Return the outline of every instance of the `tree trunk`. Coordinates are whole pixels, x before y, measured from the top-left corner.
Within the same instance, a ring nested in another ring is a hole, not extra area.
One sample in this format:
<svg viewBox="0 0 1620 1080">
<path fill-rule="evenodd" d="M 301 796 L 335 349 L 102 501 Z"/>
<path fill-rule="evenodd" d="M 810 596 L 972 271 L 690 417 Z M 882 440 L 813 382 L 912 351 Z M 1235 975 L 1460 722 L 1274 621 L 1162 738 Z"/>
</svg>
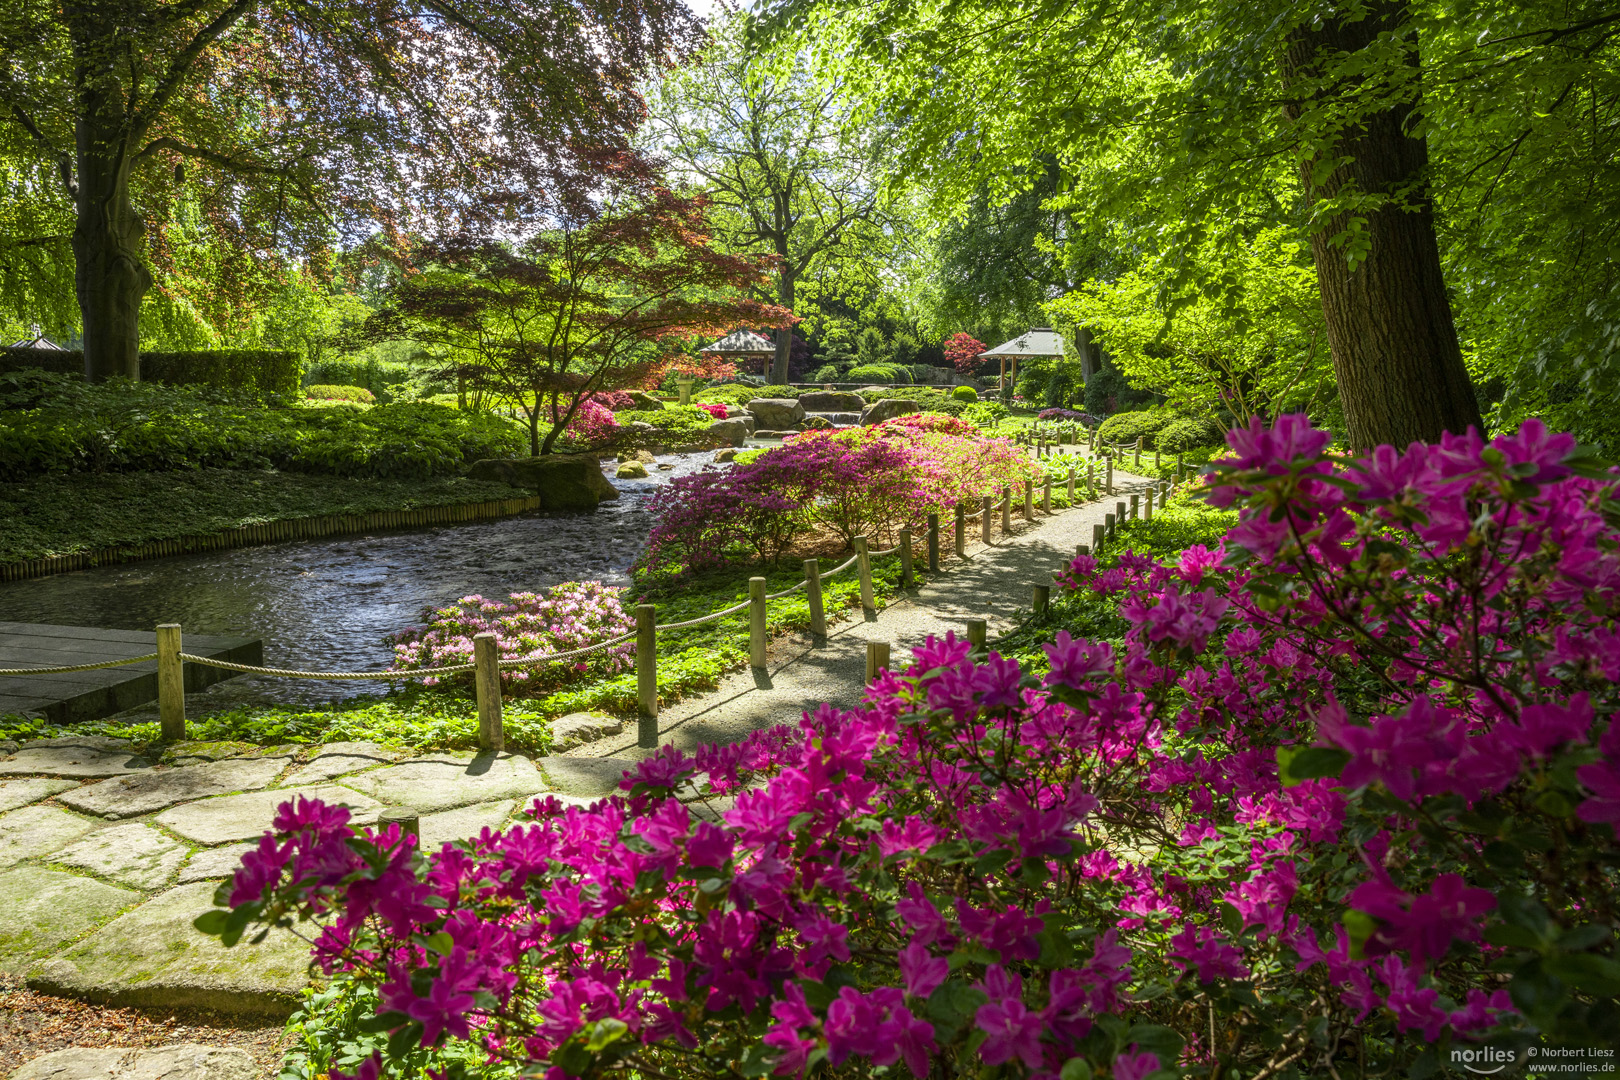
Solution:
<svg viewBox="0 0 1620 1080">
<path fill-rule="evenodd" d="M 1353 224 L 1349 212 L 1317 224 L 1310 238 L 1350 446 L 1363 449 L 1387 442 L 1401 448 L 1414 441 L 1437 441 L 1443 432 L 1459 433 L 1483 424 L 1463 361 L 1442 274 L 1427 175 L 1426 141 L 1410 134 L 1411 101 L 1360 116 L 1331 146 L 1317 147 L 1317 155 L 1347 160 L 1319 182 L 1313 177 L 1317 156 L 1302 157 L 1300 172 L 1307 200 L 1314 204 L 1351 192 L 1393 198 L 1366 215 L 1366 256 L 1352 265 L 1348 250 L 1331 242 Z M 1370 0 L 1367 16 L 1355 22 L 1327 19 L 1292 32 L 1282 62 L 1284 84 L 1298 94 L 1317 81 L 1319 55 L 1368 50 L 1381 33 L 1399 30 L 1407 10 L 1401 0 Z M 1353 82 L 1310 90 L 1316 101 L 1341 106 L 1362 87 Z M 1284 108 L 1290 123 L 1300 120 L 1305 104 L 1294 101 Z"/>
<path fill-rule="evenodd" d="M 793 331 L 791 325 L 777 328 L 775 340 L 776 350 L 771 365 L 769 383 L 775 385 L 787 384 L 791 356 Z M 796 282 L 795 276 L 784 268 L 780 274 L 779 285 L 781 305 L 791 311 L 793 307 Z"/>
<path fill-rule="evenodd" d="M 1093 355 L 1093 344 L 1092 335 L 1088 326 L 1077 326 L 1075 330 L 1076 347 L 1079 354 L 1083 384 L 1088 385 L 1092 382 L 1096 370 Z"/>
<path fill-rule="evenodd" d="M 85 90 L 76 133 L 76 225 L 71 239 L 76 262 L 75 285 L 82 316 L 86 374 L 95 382 L 120 374 L 139 379 L 139 318 L 141 303 L 153 280 L 143 261 L 145 224 L 129 200 L 130 149 L 125 129 L 123 93 L 116 80 L 108 79 Z"/>
</svg>

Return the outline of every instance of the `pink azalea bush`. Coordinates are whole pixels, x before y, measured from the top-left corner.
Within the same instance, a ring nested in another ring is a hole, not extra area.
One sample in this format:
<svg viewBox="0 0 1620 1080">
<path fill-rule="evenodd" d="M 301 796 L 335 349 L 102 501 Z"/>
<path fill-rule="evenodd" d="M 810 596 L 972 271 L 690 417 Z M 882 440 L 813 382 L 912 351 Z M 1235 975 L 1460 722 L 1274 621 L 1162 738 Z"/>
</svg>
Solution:
<svg viewBox="0 0 1620 1080">
<path fill-rule="evenodd" d="M 1129 630 L 1115 643 L 1056 637 L 1032 669 L 950 638 L 920 647 L 905 672 L 880 675 L 857 710 L 822 707 L 800 721 L 688 756 L 668 748 L 627 773 L 617 794 L 588 808 L 539 799 L 529 824 L 424 853 L 394 829 L 354 829 L 341 808 L 290 802 L 198 925 L 233 942 L 251 926 L 320 917 L 315 962 L 379 991 L 374 1029 L 392 1030 L 395 1049 L 466 1039 L 549 1080 L 627 1074 L 689 1077 L 871 1075 L 1119 1078 L 1434 1075 L 1454 1050 L 1522 1056 L 1529 1046 L 1608 1046 L 1620 984 L 1615 948 L 1620 776 L 1618 727 L 1620 536 L 1609 520 L 1617 483 L 1535 424 L 1488 444 L 1473 436 L 1335 462 L 1324 433 L 1290 418 L 1232 433 L 1233 456 L 1213 468 L 1210 500 L 1243 511 L 1225 544 L 1161 561 L 1135 554 L 1073 561 L 1067 587 L 1112 599 Z"/>
<path fill-rule="evenodd" d="M 728 418 L 728 411 L 726 405 L 719 403 L 715 403 L 695 402 L 697 406 L 707 412 L 713 417 L 718 420 L 724 420 Z"/>
<path fill-rule="evenodd" d="M 596 400 L 599 394 L 592 397 L 580 402 L 574 414 L 564 429 L 571 442 L 588 446 L 601 446 L 611 443 L 620 430 L 612 408 Z M 562 409 L 553 407 L 553 423 L 561 415 Z"/>
<path fill-rule="evenodd" d="M 734 560 L 773 561 L 797 539 L 822 528 L 848 543 L 863 534 L 889 544 L 900 527 L 923 528 L 929 511 L 948 513 L 959 502 L 976 505 L 980 496 L 1032 477 L 1036 467 L 1006 440 L 987 438 L 971 423 L 941 414 L 913 413 L 870 427 L 805 432 L 743 465 L 709 470 L 675 479 L 640 564 L 651 571 L 681 571 L 716 566 Z"/>
<path fill-rule="evenodd" d="M 632 631 L 635 620 L 622 608 L 621 590 L 595 581 L 561 583 L 542 593 L 514 593 L 504 602 L 472 594 L 447 607 L 423 611 L 423 624 L 389 635 L 396 668 L 413 670 L 466 664 L 473 661 L 473 636 L 486 632 L 495 633 L 500 659 L 519 659 L 581 648 Z M 570 660 L 540 667 L 502 669 L 502 684 L 507 692 L 539 691 L 584 678 L 617 673 L 632 667 L 633 645 L 629 642 Z M 471 685 L 470 673 L 448 678 Z M 442 679 L 425 675 L 423 684 L 436 686 Z"/>
</svg>

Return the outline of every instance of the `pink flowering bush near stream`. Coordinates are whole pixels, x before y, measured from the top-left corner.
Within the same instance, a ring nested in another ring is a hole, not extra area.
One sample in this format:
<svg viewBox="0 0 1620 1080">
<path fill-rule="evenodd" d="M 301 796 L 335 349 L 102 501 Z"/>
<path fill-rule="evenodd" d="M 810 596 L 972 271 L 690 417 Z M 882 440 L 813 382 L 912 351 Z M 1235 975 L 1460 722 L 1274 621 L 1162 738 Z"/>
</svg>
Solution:
<svg viewBox="0 0 1620 1080">
<path fill-rule="evenodd" d="M 551 1080 L 638 1071 L 645 1076 L 989 1076 L 1045 1079 L 1433 1075 L 1458 1052 L 1519 1055 L 1532 1045 L 1607 1046 L 1620 1019 L 1614 937 L 1620 810 L 1620 730 L 1611 726 L 1620 669 L 1614 481 L 1536 423 L 1488 444 L 1473 436 L 1350 460 L 1327 457 L 1328 436 L 1291 417 L 1232 435 L 1233 455 L 1213 468 L 1209 499 L 1243 511 L 1222 550 L 1190 549 L 1170 564 L 1135 555 L 1074 561 L 1066 587 L 1111 597 L 1131 629 L 1119 643 L 1056 638 L 1036 672 L 949 638 L 920 648 L 906 671 L 881 675 L 855 711 L 822 707 L 800 721 L 689 756 L 668 750 L 632 769 L 617 795 L 586 809 L 540 799 L 528 825 L 425 853 L 396 832 L 353 828 L 341 808 L 290 802 L 200 925 L 232 942 L 252 927 L 322 917 L 315 962 L 377 987 L 394 1049 L 468 1039 Z M 380 1055 L 361 1074 L 389 1070 Z"/>
</svg>

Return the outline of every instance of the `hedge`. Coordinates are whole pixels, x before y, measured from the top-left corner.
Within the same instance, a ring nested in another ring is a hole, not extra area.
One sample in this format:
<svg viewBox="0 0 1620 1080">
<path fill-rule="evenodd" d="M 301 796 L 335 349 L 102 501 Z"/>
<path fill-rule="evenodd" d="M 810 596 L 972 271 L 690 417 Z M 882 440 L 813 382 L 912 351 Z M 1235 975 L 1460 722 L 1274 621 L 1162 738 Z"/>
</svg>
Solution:
<svg viewBox="0 0 1620 1080">
<path fill-rule="evenodd" d="M 304 396 L 309 399 L 318 400 L 367 403 L 374 403 L 376 399 L 370 390 L 362 386 L 342 385 L 313 384 L 304 387 Z"/>
<path fill-rule="evenodd" d="M 53 350 L 33 348 L 2 347 L 0 351 L 0 371 L 16 371 L 35 369 L 65 374 L 84 375 L 84 356 L 82 350 Z"/>
<path fill-rule="evenodd" d="M 848 382 L 890 383 L 910 384 L 915 380 L 910 369 L 902 365 L 882 363 L 859 365 L 850 369 L 844 380 Z"/>
<path fill-rule="evenodd" d="M 171 385 L 200 385 L 229 390 L 244 391 L 261 395 L 276 393 L 296 394 L 300 386 L 301 362 L 298 353 L 282 350 L 219 349 L 169 352 L 144 352 L 140 354 L 141 380 Z"/>
</svg>

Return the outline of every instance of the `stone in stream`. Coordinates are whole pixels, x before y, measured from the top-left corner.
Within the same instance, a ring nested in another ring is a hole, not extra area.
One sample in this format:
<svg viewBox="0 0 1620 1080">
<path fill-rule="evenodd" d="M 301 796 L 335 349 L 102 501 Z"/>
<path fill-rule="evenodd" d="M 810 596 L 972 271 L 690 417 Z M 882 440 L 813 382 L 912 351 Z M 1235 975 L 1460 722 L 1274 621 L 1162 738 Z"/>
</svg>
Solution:
<svg viewBox="0 0 1620 1080">
<path fill-rule="evenodd" d="M 154 762 L 135 755 L 129 740 L 98 736 L 80 736 L 52 739 L 34 740 L 23 744 L 15 754 L 0 762 L 0 775 L 41 775 L 65 778 L 89 778 L 125 775 L 150 769 Z"/>
<path fill-rule="evenodd" d="M 805 406 L 795 399 L 777 398 L 756 398 L 746 404 L 745 408 L 752 414 L 761 429 L 779 430 L 790 429 L 805 419 L 806 411 Z"/>
<path fill-rule="evenodd" d="M 376 744 L 368 742 L 341 742 L 322 745 L 309 762 L 293 771 L 282 783 L 289 785 L 316 783 L 386 763 L 393 756 Z"/>
<path fill-rule="evenodd" d="M 155 822 L 189 840 L 206 845 L 257 839 L 268 829 L 279 805 L 303 797 L 346 806 L 351 810 L 350 822 L 356 824 L 369 824 L 375 821 L 381 804 L 348 788 L 330 784 L 309 787 L 257 791 L 202 800 L 173 807 L 156 816 Z"/>
<path fill-rule="evenodd" d="M 810 391 L 800 395 L 797 400 L 808 413 L 858 412 L 866 407 L 867 402 L 860 394 L 850 391 Z"/>
<path fill-rule="evenodd" d="M 734 460 L 738 452 L 736 448 L 729 448 L 718 451 L 715 455 L 713 461 L 716 463 L 726 463 Z"/>
<path fill-rule="evenodd" d="M 50 861 L 92 872 L 121 884 L 145 890 L 154 890 L 167 884 L 187 855 L 187 848 L 149 825 L 136 823 L 101 830 L 50 857 Z"/>
<path fill-rule="evenodd" d="M 734 446 L 741 446 L 749 433 L 749 426 L 739 419 L 729 419 L 725 420 L 716 420 L 710 423 L 706 429 L 709 434 L 717 440 L 730 443 Z"/>
<path fill-rule="evenodd" d="M 214 882 L 179 885 L 109 923 L 86 940 L 34 965 L 27 974 L 28 985 L 38 991 L 78 997 L 119 1006 L 202 1007 L 232 1013 L 286 1016 L 308 980 L 309 945 L 286 930 L 272 929 L 264 941 L 252 945 L 247 938 L 228 949 L 193 927 L 194 918 L 213 909 Z"/>
<path fill-rule="evenodd" d="M 0 868 L 31 858 L 44 855 L 66 846 L 96 826 L 90 821 L 52 806 L 29 806 L 0 815 Z"/>
<path fill-rule="evenodd" d="M 140 892 L 109 885 L 80 875 L 31 867 L 22 867 L 0 873 L 0 972 L 20 976 L 30 965 L 144 898 Z"/>
<path fill-rule="evenodd" d="M 521 755 L 498 755 L 486 752 L 476 755 L 448 754 L 417 758 L 348 778 L 347 784 L 386 805 L 411 807 L 424 813 L 477 803 L 537 794 L 548 789 L 546 781 L 530 759 Z"/>
<path fill-rule="evenodd" d="M 594 510 L 599 502 L 618 499 L 619 493 L 602 473 L 600 464 L 594 454 L 554 454 L 520 459 L 485 459 L 474 463 L 468 473 L 469 479 L 502 482 L 536 491 L 541 499 L 542 508 L 548 510 Z"/>
<path fill-rule="evenodd" d="M 864 426 L 871 426 L 907 414 L 920 411 L 916 401 L 908 399 L 884 399 L 873 403 L 861 411 L 860 424 Z"/>
<path fill-rule="evenodd" d="M 260 1074 L 251 1054 L 241 1049 L 185 1043 L 152 1048 L 100 1048 L 76 1047 L 57 1051 L 37 1057 L 12 1074 L 11 1080 L 254 1080 Z"/>
<path fill-rule="evenodd" d="M 29 778 L 4 781 L 0 781 L 0 813 L 32 803 L 77 786 L 73 780 L 38 778 Z"/>
<path fill-rule="evenodd" d="M 622 733 L 624 725 L 622 720 L 585 712 L 567 714 L 551 723 L 552 749 L 557 752 L 565 751 L 590 742 L 595 742 L 605 737 Z"/>
<path fill-rule="evenodd" d="M 615 475 L 617 479 L 645 479 L 648 475 L 646 466 L 639 461 L 627 461 L 617 467 Z"/>
<path fill-rule="evenodd" d="M 827 416 L 813 415 L 808 417 L 802 426 L 807 430 L 825 430 L 834 428 L 836 425 Z"/>
<path fill-rule="evenodd" d="M 113 819 L 131 817 L 154 812 L 191 800 L 263 788 L 274 781 L 289 764 L 292 754 L 272 757 L 224 760 L 161 770 L 152 770 L 138 775 L 112 778 L 59 796 L 58 801 L 75 809 Z"/>
</svg>

